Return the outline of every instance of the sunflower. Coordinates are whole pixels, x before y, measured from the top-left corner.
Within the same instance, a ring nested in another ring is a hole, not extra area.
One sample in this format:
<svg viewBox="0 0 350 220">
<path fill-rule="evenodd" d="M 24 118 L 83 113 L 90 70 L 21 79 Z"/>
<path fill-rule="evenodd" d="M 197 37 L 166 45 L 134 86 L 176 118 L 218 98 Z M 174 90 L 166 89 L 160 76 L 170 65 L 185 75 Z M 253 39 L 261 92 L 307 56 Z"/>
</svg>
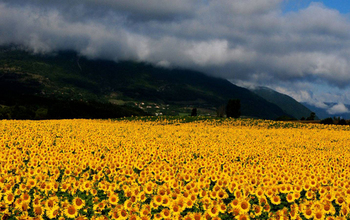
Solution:
<svg viewBox="0 0 350 220">
<path fill-rule="evenodd" d="M 179 198 L 177 202 L 178 206 L 180 207 L 181 211 L 185 210 L 186 206 L 185 204 L 186 200 L 185 202 L 184 198 Z"/>
<path fill-rule="evenodd" d="M 153 184 L 150 182 L 149 182 L 146 184 L 145 185 L 143 189 L 146 194 L 152 194 L 153 192 Z"/>
<path fill-rule="evenodd" d="M 171 201 L 169 197 L 170 196 L 165 195 L 163 196 L 162 197 L 162 206 L 167 207 L 169 207 L 171 205 Z"/>
<path fill-rule="evenodd" d="M 195 194 L 190 194 L 189 199 L 192 200 L 193 204 L 197 199 L 197 195 Z"/>
<path fill-rule="evenodd" d="M 340 213 L 342 216 L 347 216 L 349 213 L 349 211 L 347 207 L 346 206 L 343 206 L 342 208 L 341 206 Z"/>
<path fill-rule="evenodd" d="M 228 194 L 222 189 L 218 192 L 217 197 L 217 198 L 222 200 L 228 198 Z"/>
<path fill-rule="evenodd" d="M 234 194 L 235 198 L 240 199 L 242 198 L 242 192 L 240 190 L 236 190 L 235 192 L 234 190 Z"/>
<path fill-rule="evenodd" d="M 193 213 L 192 215 L 192 219 L 195 220 L 201 220 L 202 218 L 202 217 L 201 213 L 195 212 L 197 213 Z"/>
<path fill-rule="evenodd" d="M 78 210 L 82 209 L 85 205 L 85 201 L 78 197 L 74 198 L 72 202 Z"/>
<path fill-rule="evenodd" d="M 305 183 L 303 186 L 304 190 L 307 191 L 311 189 L 311 185 L 309 183 Z"/>
<path fill-rule="evenodd" d="M 253 208 L 252 206 L 255 216 L 260 216 L 262 213 L 262 207 L 258 205 L 253 205 Z"/>
<path fill-rule="evenodd" d="M 15 198 L 14 194 L 10 191 L 7 191 L 5 194 L 4 199 L 3 197 L 4 202 L 8 205 L 12 204 L 14 202 Z"/>
<path fill-rule="evenodd" d="M 117 194 L 113 193 L 109 196 L 108 201 L 109 203 L 113 205 L 117 205 L 119 201 L 119 198 Z"/>
<path fill-rule="evenodd" d="M 294 191 L 301 192 L 303 189 L 304 188 L 300 185 L 298 184 L 293 186 Z"/>
<path fill-rule="evenodd" d="M 275 193 L 271 190 L 273 189 L 267 189 L 269 190 L 265 191 L 265 195 L 270 198 L 272 198 L 274 194 Z"/>
<path fill-rule="evenodd" d="M 142 208 L 140 212 L 140 216 L 149 216 L 151 212 L 150 211 L 150 210 L 146 208 Z"/>
<path fill-rule="evenodd" d="M 32 201 L 33 205 L 34 206 L 39 206 L 41 203 L 40 197 L 38 196 L 34 196 L 33 203 Z"/>
<path fill-rule="evenodd" d="M 160 220 L 162 219 L 162 217 L 161 213 L 156 213 L 156 215 L 155 213 L 153 217 L 155 218 L 153 219 Z"/>
<path fill-rule="evenodd" d="M 285 184 L 281 184 L 279 188 L 279 191 L 284 194 L 288 193 L 288 192 L 287 188 Z"/>
<path fill-rule="evenodd" d="M 91 182 L 89 181 L 84 181 L 84 182 L 81 186 L 82 190 L 85 191 L 90 191 L 90 190 L 92 186 Z"/>
<path fill-rule="evenodd" d="M 307 191 L 305 195 L 307 199 L 311 200 L 312 198 L 313 200 L 314 195 L 315 194 L 311 191 Z"/>
<path fill-rule="evenodd" d="M 297 191 L 293 193 L 294 200 L 298 200 L 299 199 L 301 195 L 300 192 Z"/>
<path fill-rule="evenodd" d="M 215 191 L 211 191 L 209 194 L 211 199 L 212 199 L 216 200 L 217 196 L 217 192 Z"/>
<path fill-rule="evenodd" d="M 124 202 L 124 208 L 129 211 L 133 208 L 133 203 L 129 200 L 128 200 Z"/>
<path fill-rule="evenodd" d="M 321 211 L 316 211 L 314 214 L 314 219 L 317 220 L 324 219 L 325 217 L 324 213 Z"/>
<path fill-rule="evenodd" d="M 237 199 L 233 199 L 235 200 L 232 200 L 230 204 L 232 208 L 233 207 L 238 207 L 239 203 L 239 200 Z"/>
<path fill-rule="evenodd" d="M 27 188 L 27 186 L 23 183 L 19 185 L 20 192 L 21 190 L 22 192 L 26 190 Z"/>
<path fill-rule="evenodd" d="M 131 214 L 128 218 L 128 220 L 137 220 L 138 218 L 139 217 L 134 214 Z"/>
<path fill-rule="evenodd" d="M 35 187 L 37 182 L 36 179 L 31 179 L 27 181 L 26 185 L 31 188 Z"/>
<path fill-rule="evenodd" d="M 61 186 L 61 190 L 62 192 L 66 192 L 68 190 L 69 186 L 69 184 L 67 183 L 62 183 Z"/>
<path fill-rule="evenodd" d="M 98 212 L 102 211 L 105 207 L 107 202 L 104 200 L 103 201 L 96 203 L 93 205 L 93 210 Z"/>
<path fill-rule="evenodd" d="M 88 220 L 88 218 L 81 215 L 80 215 L 74 220 Z"/>
<path fill-rule="evenodd" d="M 244 214 L 249 212 L 250 208 L 250 203 L 248 201 L 244 200 L 240 201 L 238 208 L 239 207 L 240 209 L 240 213 Z"/>
<path fill-rule="evenodd" d="M 153 202 L 156 203 L 154 204 L 158 206 L 162 205 L 163 199 L 164 198 L 160 195 L 157 195 L 153 197 Z"/>
<path fill-rule="evenodd" d="M 78 211 L 77 207 L 73 204 L 69 204 L 65 209 L 64 212 L 65 216 L 69 218 L 74 218 L 78 215 Z"/>
<path fill-rule="evenodd" d="M 342 196 L 338 196 L 340 197 L 337 197 L 335 201 L 337 205 L 341 206 L 346 203 L 345 202 L 345 201 L 343 197 Z"/>
<path fill-rule="evenodd" d="M 317 186 L 317 181 L 314 179 L 313 178 L 310 182 L 311 189 L 312 188 Z"/>
<path fill-rule="evenodd" d="M 128 210 L 122 209 L 121 209 L 119 213 L 120 218 L 123 219 L 127 219 L 129 215 L 127 211 Z"/>
<path fill-rule="evenodd" d="M 255 195 L 259 198 L 260 198 L 264 197 L 264 191 L 260 188 L 258 188 L 255 193 Z"/>
<path fill-rule="evenodd" d="M 221 213 L 225 213 L 227 210 L 227 206 L 223 203 L 218 206 L 220 214 Z"/>
<path fill-rule="evenodd" d="M 166 208 L 162 210 L 161 214 L 164 219 L 169 219 L 171 217 L 171 213 L 169 209 Z"/>
<path fill-rule="evenodd" d="M 331 205 L 333 204 L 329 202 L 325 202 L 325 204 L 323 206 L 323 210 L 326 214 L 330 214 L 334 215 L 336 211 L 333 205 Z"/>
<path fill-rule="evenodd" d="M 28 203 L 30 203 L 31 199 L 30 195 L 26 192 L 21 195 L 21 200 L 22 198 L 23 202 Z"/>
<path fill-rule="evenodd" d="M 265 204 L 264 206 L 263 204 L 263 208 L 265 212 L 270 212 L 271 207 L 270 206 L 269 204 Z"/>
<path fill-rule="evenodd" d="M 281 203 L 281 199 L 278 195 L 274 195 L 271 199 L 271 203 L 275 205 L 279 205 Z"/>
<path fill-rule="evenodd" d="M 305 217 L 305 218 L 310 219 L 312 218 L 314 213 L 313 212 L 311 209 L 306 209 L 303 213 Z"/>
<path fill-rule="evenodd" d="M 172 214 L 176 215 L 180 214 L 181 210 L 182 209 L 178 206 L 179 205 L 175 203 L 173 204 L 172 205 L 170 209 L 171 213 L 174 213 Z"/>
<path fill-rule="evenodd" d="M 39 217 L 40 215 L 40 217 L 43 216 L 44 212 L 44 210 L 42 206 L 40 205 L 38 206 L 34 206 L 33 208 L 33 212 L 35 216 Z"/>
<path fill-rule="evenodd" d="M 46 214 L 48 218 L 52 219 L 56 219 L 58 217 L 59 213 L 59 206 L 54 206 L 53 208 L 46 210 Z"/>
<path fill-rule="evenodd" d="M 20 205 L 20 207 L 19 207 L 22 212 L 27 212 L 30 207 L 29 208 L 29 203 L 22 202 Z"/>
<path fill-rule="evenodd" d="M 328 192 L 330 193 L 327 193 L 324 197 L 325 199 L 331 202 L 332 201 L 336 198 L 335 197 L 334 193 Z"/>
<path fill-rule="evenodd" d="M 14 204 L 17 210 L 18 209 L 21 207 L 22 203 L 23 200 L 21 198 L 17 198 L 14 203 Z"/>
<path fill-rule="evenodd" d="M 118 209 L 114 208 L 110 210 L 109 213 L 109 217 L 110 215 L 112 219 L 118 219 L 119 217 L 119 213 Z"/>
<path fill-rule="evenodd" d="M 286 199 L 288 203 L 290 203 L 294 202 L 295 199 L 293 195 L 295 195 L 290 193 L 288 195 L 287 193 Z"/>
<path fill-rule="evenodd" d="M 210 216 L 213 217 L 218 216 L 219 212 L 219 208 L 216 206 L 211 206 L 207 211 Z"/>
<path fill-rule="evenodd" d="M 297 211 L 295 210 L 291 210 L 289 213 L 289 215 L 290 219 L 294 220 L 297 219 L 298 215 Z"/>
<path fill-rule="evenodd" d="M 18 220 L 27 220 L 31 218 L 32 217 L 28 216 L 28 213 L 24 212 L 26 213 L 22 213 L 18 218 Z"/>
<path fill-rule="evenodd" d="M 49 199 L 45 201 L 45 205 L 46 207 L 44 208 L 49 209 L 50 209 L 54 207 L 56 203 L 55 200 L 54 200 L 50 198 L 51 199 Z"/>
<path fill-rule="evenodd" d="M 250 216 L 247 214 L 241 214 L 237 216 L 236 215 L 236 219 L 241 220 L 250 220 Z"/>
</svg>

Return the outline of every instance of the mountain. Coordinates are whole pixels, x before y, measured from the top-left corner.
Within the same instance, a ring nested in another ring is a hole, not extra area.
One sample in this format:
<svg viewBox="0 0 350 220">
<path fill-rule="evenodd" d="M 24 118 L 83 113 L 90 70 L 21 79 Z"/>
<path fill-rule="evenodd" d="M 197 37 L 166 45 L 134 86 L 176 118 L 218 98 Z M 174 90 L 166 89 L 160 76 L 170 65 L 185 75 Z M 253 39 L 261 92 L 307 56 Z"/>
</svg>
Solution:
<svg viewBox="0 0 350 220">
<path fill-rule="evenodd" d="M 224 79 L 212 77 L 196 71 L 181 69 L 169 69 L 158 67 L 145 63 L 126 61 L 116 62 L 104 60 L 92 60 L 79 56 L 74 51 L 63 51 L 48 55 L 36 55 L 11 47 L 1 47 L 0 52 L 0 104 L 6 107 L 13 106 L 31 106 L 36 112 L 40 107 L 43 112 L 53 109 L 57 109 L 57 102 L 55 108 L 51 107 L 56 100 L 69 102 L 71 106 L 79 105 L 88 103 L 90 107 L 97 103 L 116 106 L 133 107 L 133 113 L 136 107 L 152 113 L 177 114 L 182 111 L 189 111 L 194 106 L 205 112 L 215 112 L 216 108 L 226 104 L 229 99 L 241 99 L 241 111 L 243 116 L 270 119 L 274 119 L 287 114 L 277 105 L 267 101 L 249 90 L 235 85 Z M 79 118 L 79 112 L 70 106 L 70 112 L 76 112 L 72 114 Z M 46 103 L 43 107 L 42 102 Z"/>
<path fill-rule="evenodd" d="M 265 87 L 259 86 L 261 87 L 257 87 L 250 89 L 251 91 L 260 96 L 266 100 L 280 107 L 283 111 L 289 115 L 290 115 L 297 119 L 301 119 L 302 117 L 306 118 L 309 117 L 312 111 L 305 106 L 289 96 L 278 92 L 267 87 Z"/>
<path fill-rule="evenodd" d="M 340 103 L 323 103 L 324 105 L 324 107 L 322 108 L 311 105 L 307 103 L 301 103 L 304 105 L 312 111 L 316 113 L 317 116 L 321 119 L 329 118 L 338 117 L 345 119 L 350 119 L 350 112 L 334 112 L 334 108 Z M 350 105 L 346 104 L 345 103 L 345 108 L 350 109 Z"/>
</svg>

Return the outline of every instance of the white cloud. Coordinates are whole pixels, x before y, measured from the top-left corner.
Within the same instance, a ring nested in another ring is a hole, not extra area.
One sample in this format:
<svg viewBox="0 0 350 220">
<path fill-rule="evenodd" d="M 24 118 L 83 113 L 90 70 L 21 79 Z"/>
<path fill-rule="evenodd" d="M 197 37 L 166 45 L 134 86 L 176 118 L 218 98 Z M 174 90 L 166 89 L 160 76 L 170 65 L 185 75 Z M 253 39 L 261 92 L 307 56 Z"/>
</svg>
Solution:
<svg viewBox="0 0 350 220">
<path fill-rule="evenodd" d="M 339 103 L 333 106 L 329 109 L 327 111 L 328 113 L 333 115 L 337 114 L 348 113 L 349 111 L 349 110 L 343 103 Z"/>
<path fill-rule="evenodd" d="M 326 109 L 330 107 L 323 102 L 317 101 L 319 102 L 310 103 L 312 104 L 316 107 L 324 109 Z"/>
</svg>

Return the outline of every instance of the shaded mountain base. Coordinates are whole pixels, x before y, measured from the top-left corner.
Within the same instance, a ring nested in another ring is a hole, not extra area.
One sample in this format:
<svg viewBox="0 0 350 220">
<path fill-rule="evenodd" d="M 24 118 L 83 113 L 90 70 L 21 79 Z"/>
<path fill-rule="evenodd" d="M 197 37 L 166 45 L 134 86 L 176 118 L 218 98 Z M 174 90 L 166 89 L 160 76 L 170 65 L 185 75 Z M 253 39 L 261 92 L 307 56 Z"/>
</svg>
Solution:
<svg viewBox="0 0 350 220">
<path fill-rule="evenodd" d="M 0 103 L 4 104 L 0 108 L 0 119 L 30 119 L 34 120 L 53 119 L 67 119 L 82 118 L 89 119 L 87 118 L 101 119 L 137 116 L 141 116 L 148 115 L 140 109 L 127 106 L 120 106 L 106 103 L 102 103 L 93 101 L 91 102 L 64 100 L 59 100 L 36 96 L 30 95 L 23 95 L 13 94 L 9 96 L 0 95 Z"/>
</svg>

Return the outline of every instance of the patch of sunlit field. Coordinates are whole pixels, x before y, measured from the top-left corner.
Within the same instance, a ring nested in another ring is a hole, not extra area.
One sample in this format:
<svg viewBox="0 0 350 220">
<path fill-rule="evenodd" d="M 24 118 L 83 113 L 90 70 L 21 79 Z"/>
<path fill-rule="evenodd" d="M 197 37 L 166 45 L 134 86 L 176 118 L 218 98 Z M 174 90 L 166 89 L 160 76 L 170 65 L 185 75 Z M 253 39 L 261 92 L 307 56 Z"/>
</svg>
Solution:
<svg viewBox="0 0 350 220">
<path fill-rule="evenodd" d="M 0 218 L 6 219 L 241 219 L 350 219 L 350 130 L 348 126 L 312 125 L 246 119 L 236 120 L 203 120 L 185 123 L 180 119 L 169 120 L 164 119 L 155 121 L 139 120 L 126 121 L 98 120 L 0 121 Z"/>
</svg>

